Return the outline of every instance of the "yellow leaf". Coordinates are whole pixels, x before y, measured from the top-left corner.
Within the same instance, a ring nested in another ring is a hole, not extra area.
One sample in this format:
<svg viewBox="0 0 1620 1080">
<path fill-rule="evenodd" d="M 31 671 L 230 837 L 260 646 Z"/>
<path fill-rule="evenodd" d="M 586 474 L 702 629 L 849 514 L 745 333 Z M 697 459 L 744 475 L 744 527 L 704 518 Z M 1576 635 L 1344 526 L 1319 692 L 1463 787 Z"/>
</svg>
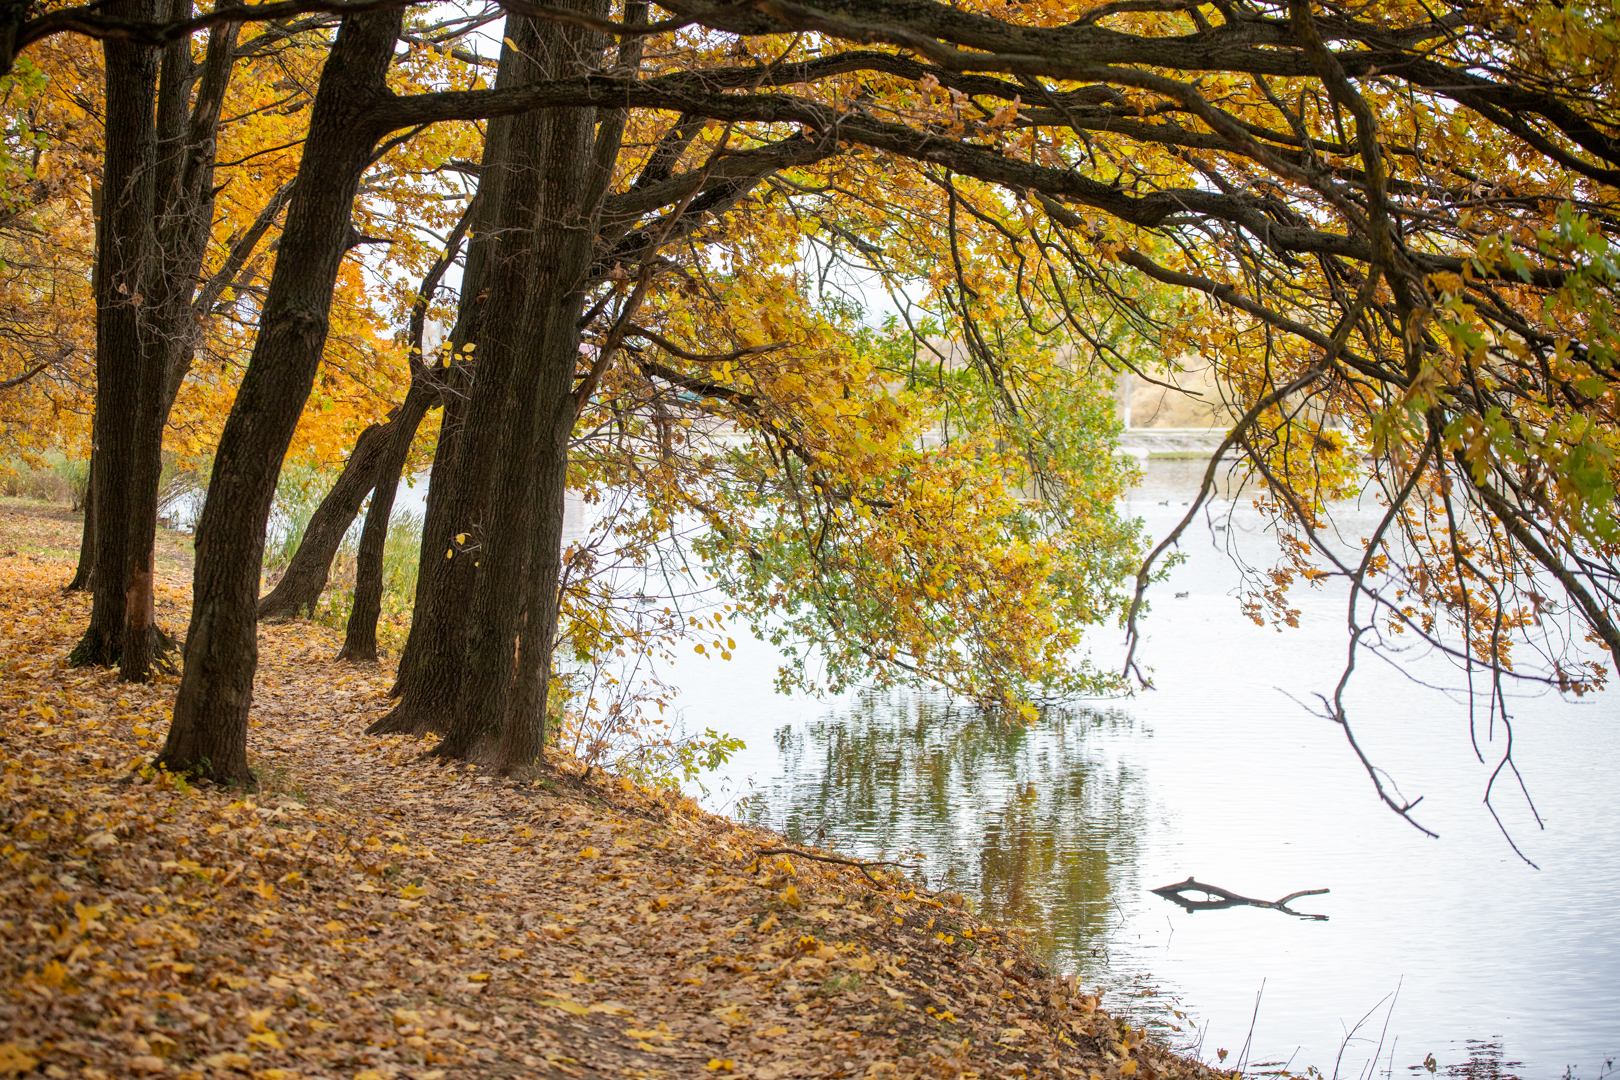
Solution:
<svg viewBox="0 0 1620 1080">
<path fill-rule="evenodd" d="M 576 1002 L 560 999 L 544 999 L 540 1004 L 555 1007 L 576 1016 L 586 1016 L 590 1011 L 589 1007 Z"/>
<path fill-rule="evenodd" d="M 801 907 L 802 903 L 795 885 L 789 884 L 782 892 L 779 897 L 781 902 L 795 908 Z"/>
<path fill-rule="evenodd" d="M 587 846 L 578 856 L 582 859 L 594 859 L 599 857 L 600 853 L 594 846 Z"/>
<path fill-rule="evenodd" d="M 400 889 L 398 894 L 400 898 L 407 899 L 416 899 L 426 894 L 426 889 L 418 885 L 412 884 L 408 884 Z"/>
<path fill-rule="evenodd" d="M 734 1063 L 733 1059 L 725 1059 L 711 1058 L 708 1062 L 706 1068 L 712 1071 L 731 1071 L 734 1067 Z"/>
<path fill-rule="evenodd" d="M 737 1026 L 747 1023 L 747 1016 L 745 1010 L 736 1004 L 711 1010 L 711 1014 L 729 1025 Z"/>
<path fill-rule="evenodd" d="M 1129 1076 L 1133 1075 L 1137 1068 L 1137 1062 L 1134 1060 L 1127 1060 L 1120 1066 L 1119 1070 L 1120 1076 Z"/>
<path fill-rule="evenodd" d="M 255 1032 L 265 1032 L 268 1019 L 273 1015 L 273 1008 L 264 1008 L 250 1011 L 248 1017 L 251 1030 Z"/>
<path fill-rule="evenodd" d="M 343 933 L 347 928 L 345 924 L 336 920 L 331 920 L 322 927 L 323 931 L 331 933 Z"/>
<path fill-rule="evenodd" d="M 13 1042 L 0 1043 L 0 1077 L 10 1077 L 29 1072 L 39 1063 L 36 1058 Z"/>
<path fill-rule="evenodd" d="M 248 1055 L 238 1052 L 227 1051 L 213 1054 L 202 1059 L 203 1063 L 220 1070 L 233 1069 L 246 1070 L 252 1061 Z"/>
<path fill-rule="evenodd" d="M 862 956 L 850 959 L 847 964 L 852 969 L 863 972 L 871 972 L 875 971 L 877 967 L 877 963 L 875 959 L 869 955 L 862 954 Z"/>
<path fill-rule="evenodd" d="M 471 973 L 467 975 L 467 980 L 474 982 L 488 982 L 491 976 L 487 973 Z"/>
<path fill-rule="evenodd" d="M 280 1049 L 284 1048 L 276 1032 L 271 1031 L 253 1032 L 247 1036 L 247 1041 L 250 1046 L 260 1046 L 271 1049 Z"/>
</svg>

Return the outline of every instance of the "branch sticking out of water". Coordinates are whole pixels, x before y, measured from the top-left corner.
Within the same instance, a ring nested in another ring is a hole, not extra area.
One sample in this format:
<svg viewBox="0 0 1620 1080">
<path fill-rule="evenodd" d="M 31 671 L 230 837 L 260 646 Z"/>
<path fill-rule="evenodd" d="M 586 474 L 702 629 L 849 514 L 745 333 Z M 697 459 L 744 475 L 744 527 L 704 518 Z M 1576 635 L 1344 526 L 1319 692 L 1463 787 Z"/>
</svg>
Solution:
<svg viewBox="0 0 1620 1080">
<path fill-rule="evenodd" d="M 1329 916 L 1297 912 L 1286 906 L 1292 901 L 1302 896 L 1328 894 L 1329 889 L 1312 889 L 1293 892 L 1275 901 L 1267 901 L 1240 895 L 1218 887 L 1201 883 L 1190 877 L 1186 881 L 1153 889 L 1152 892 L 1172 901 L 1190 912 L 1248 906 L 1278 910 L 1292 916 L 1326 922 Z M 1193 900 L 1182 894 L 1190 892 L 1202 892 L 1208 897 L 1218 897 L 1219 899 Z"/>
</svg>

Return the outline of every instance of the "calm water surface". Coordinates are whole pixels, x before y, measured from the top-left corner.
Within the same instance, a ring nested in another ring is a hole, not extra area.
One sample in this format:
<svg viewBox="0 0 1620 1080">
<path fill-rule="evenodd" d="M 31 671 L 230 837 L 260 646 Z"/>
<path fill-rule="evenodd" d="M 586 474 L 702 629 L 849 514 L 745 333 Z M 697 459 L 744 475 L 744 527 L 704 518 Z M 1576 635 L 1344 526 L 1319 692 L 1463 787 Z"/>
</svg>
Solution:
<svg viewBox="0 0 1620 1080">
<path fill-rule="evenodd" d="M 1007 731 L 940 695 L 871 693 L 819 700 L 773 694 L 774 650 L 742 640 L 730 664 L 693 657 L 671 671 L 688 723 L 741 735 L 749 747 L 708 783 L 711 805 L 853 853 L 918 856 L 932 885 L 963 890 L 989 918 L 1024 925 L 1053 965 L 1106 988 L 1112 1004 L 1156 1025 L 1206 1060 L 1261 1072 L 1312 1067 L 1331 1077 L 1426 1075 L 1425 1058 L 1447 1076 L 1599 1077 L 1620 1062 L 1620 701 L 1612 693 L 1577 703 L 1551 696 L 1514 698 L 1515 755 L 1546 828 L 1538 829 L 1523 800 L 1501 790 L 1495 801 L 1513 838 L 1540 870 L 1517 858 L 1481 802 L 1489 770 L 1470 751 L 1467 710 L 1458 694 L 1419 685 L 1388 664 L 1364 663 L 1349 700 L 1360 740 L 1407 797 L 1425 796 L 1418 817 L 1441 836 L 1431 841 L 1381 806 L 1338 729 L 1306 710 L 1312 694 L 1330 689 L 1343 661 L 1343 590 L 1300 591 L 1301 628 L 1279 633 L 1240 616 L 1229 544 L 1260 566 L 1274 550 L 1245 499 L 1221 504 L 1183 542 L 1189 557 L 1155 593 L 1145 650 L 1158 688 L 1132 697 L 1052 710 L 1030 731 Z M 1192 463 L 1154 462 L 1127 507 L 1160 536 L 1180 517 L 1195 483 Z M 1191 877 L 1248 896 L 1271 900 L 1300 889 L 1331 889 L 1291 905 L 1314 920 L 1251 907 L 1190 913 L 1147 890 Z M 1458 682 L 1449 664 L 1414 651 L 1401 662 L 1434 687 Z M 1117 631 L 1093 641 L 1099 659 L 1118 656 Z M 1488 762 L 1502 749 L 1501 729 L 1482 745 Z"/>
</svg>

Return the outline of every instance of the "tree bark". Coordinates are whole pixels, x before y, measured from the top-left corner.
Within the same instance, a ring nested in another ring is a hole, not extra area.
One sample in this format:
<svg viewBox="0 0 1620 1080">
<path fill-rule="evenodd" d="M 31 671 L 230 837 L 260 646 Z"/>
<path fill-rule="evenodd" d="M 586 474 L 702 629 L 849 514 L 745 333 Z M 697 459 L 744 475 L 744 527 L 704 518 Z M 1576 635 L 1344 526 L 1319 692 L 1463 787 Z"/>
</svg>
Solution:
<svg viewBox="0 0 1620 1080">
<path fill-rule="evenodd" d="M 401 698 L 414 683 L 414 674 L 420 657 L 433 651 L 428 642 L 431 625 L 427 615 L 431 590 L 430 578 L 436 566 L 434 552 L 438 537 L 446 534 L 447 503 L 451 500 L 449 479 L 455 471 L 455 460 L 465 422 L 471 379 L 471 364 L 453 361 L 449 375 L 446 397 L 425 500 L 423 534 L 419 550 L 417 587 L 413 599 L 413 617 L 405 646 L 402 650 L 395 682 L 389 693 L 389 698 Z M 375 734 L 392 718 L 392 713 L 367 730 Z M 463 293 L 471 284 L 469 270 L 463 274 Z"/>
<path fill-rule="evenodd" d="M 479 212 L 465 273 L 453 349 L 475 344 L 473 376 L 465 404 L 446 411 L 430 485 L 412 626 L 395 689 L 400 704 L 368 729 L 368 733 L 445 733 L 461 690 L 467 607 L 487 530 L 483 528 L 489 493 L 502 451 L 499 435 L 510 377 L 510 363 L 486 352 L 486 335 L 501 317 L 515 321 L 521 313 L 509 310 L 497 317 L 491 307 L 509 303 L 510 289 L 521 289 L 526 278 L 516 274 L 533 231 L 532 196 L 525 210 L 521 192 L 533 183 L 532 141 L 542 114 L 530 114 L 491 121 L 480 173 Z M 531 20 L 515 18 L 505 38 L 496 85 L 521 85 L 537 77 L 527 42 L 538 36 Z"/>
<path fill-rule="evenodd" d="M 302 611 L 312 615 L 328 580 L 333 559 L 368 494 L 373 492 L 381 461 L 403 410 L 397 406 L 392 417 L 383 424 L 372 424 L 361 432 L 338 478 L 311 517 L 293 557 L 278 584 L 257 602 L 257 616 L 260 620 L 295 618 Z"/>
<path fill-rule="evenodd" d="M 539 534 L 554 535 L 559 546 L 569 437 L 575 414 L 572 392 L 587 281 L 594 257 L 593 152 L 595 147 L 596 109 L 551 110 L 540 123 L 530 256 L 521 290 L 511 297 L 492 287 L 485 347 L 515 366 L 501 431 L 506 445 L 487 532 L 481 539 L 480 569 L 469 601 L 462 689 L 450 731 L 434 753 L 443 757 L 486 761 L 502 773 L 525 771 L 538 761 L 541 741 L 532 703 L 515 710 L 513 693 L 519 620 L 525 590 L 517 584 L 528 577 L 530 595 L 555 592 L 560 564 L 557 550 L 544 554 L 531 566 L 531 551 L 544 542 Z M 559 77 L 574 58 L 599 54 L 604 42 L 594 33 L 552 25 L 543 29 L 535 53 L 547 77 Z M 497 305 L 522 309 L 518 321 L 497 316 Z M 535 626 L 543 629 L 545 601 L 535 611 Z"/>
<path fill-rule="evenodd" d="M 154 587 L 157 498 L 161 479 L 163 434 L 172 398 L 171 390 L 189 367 L 200 331 L 191 316 L 191 303 L 213 223 L 214 177 L 217 129 L 233 66 L 236 24 L 226 24 L 211 32 L 204 64 L 194 65 L 189 38 L 176 41 L 162 51 L 156 114 L 155 233 L 147 300 L 148 332 L 143 341 L 143 358 L 129 471 L 127 602 L 119 677 L 130 682 L 148 681 L 154 661 L 165 662 L 176 646 L 156 624 Z M 191 0 L 169 0 L 167 17 L 181 20 L 192 14 Z"/>
<path fill-rule="evenodd" d="M 91 482 L 97 493 L 96 584 L 89 626 L 68 660 L 75 666 L 115 664 L 122 653 L 131 566 L 129 521 L 135 509 L 129 468 L 136 445 L 142 375 L 145 304 L 154 235 L 156 140 L 152 114 L 160 70 L 158 49 L 110 38 L 103 43 L 105 86 L 103 193 L 96 275 L 97 378 Z M 127 19 L 154 19 L 159 9 L 154 0 L 117 0 L 112 9 Z"/>
<path fill-rule="evenodd" d="M 356 581 L 344 645 L 337 658 L 350 662 L 371 663 L 377 659 L 376 629 L 381 606 L 385 549 L 393 505 L 403 470 L 422 419 L 441 397 L 441 380 L 450 368 L 428 363 L 423 350 L 427 311 L 443 277 L 456 258 L 468 228 L 480 205 L 475 195 L 447 239 L 445 251 L 427 271 L 413 306 L 408 334 L 412 382 L 379 465 L 374 493 L 370 504 L 356 558 Z"/>
<path fill-rule="evenodd" d="M 503 773 L 525 769 L 539 761 L 546 739 L 548 697 L 559 618 L 562 543 L 569 453 L 576 409 L 568 385 L 556 376 L 572 379 L 574 359 L 553 358 L 545 405 L 538 419 L 532 495 L 537 520 L 531 529 L 517 649 L 517 672 L 511 703 L 495 758 Z"/>
<path fill-rule="evenodd" d="M 356 558 L 355 588 L 343 646 L 337 659 L 353 662 L 371 663 L 377 660 L 376 628 L 381 606 L 384 553 L 391 514 L 403 468 L 418 428 L 438 395 L 425 380 L 414 379 L 398 412 L 385 428 L 386 442 L 382 443 L 373 470 L 375 481 Z"/>
<path fill-rule="evenodd" d="M 96 555 L 96 506 L 94 476 L 94 450 L 89 466 L 84 503 L 84 519 L 78 563 L 74 577 L 65 588 L 65 592 L 93 590 Z M 95 440 L 92 432 L 92 446 Z"/>
<path fill-rule="evenodd" d="M 328 333 L 332 295 L 341 259 L 350 246 L 352 203 L 377 138 L 376 113 L 390 95 L 384 82 L 402 22 L 401 10 L 344 17 L 321 76 L 294 194 L 262 312 L 259 335 L 217 450 L 207 501 L 197 527 L 194 600 L 173 722 L 157 764 L 219 783 L 256 786 L 246 755 L 247 725 L 257 658 L 256 594 L 262 562 L 264 533 L 279 471 L 315 377 Z"/>
</svg>

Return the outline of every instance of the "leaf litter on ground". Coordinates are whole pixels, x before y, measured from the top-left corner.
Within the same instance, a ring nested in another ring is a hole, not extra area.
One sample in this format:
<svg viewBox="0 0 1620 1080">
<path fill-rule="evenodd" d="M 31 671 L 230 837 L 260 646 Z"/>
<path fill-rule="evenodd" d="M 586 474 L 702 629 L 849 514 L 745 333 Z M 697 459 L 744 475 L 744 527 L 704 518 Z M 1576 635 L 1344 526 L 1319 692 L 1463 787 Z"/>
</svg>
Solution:
<svg viewBox="0 0 1620 1080">
<path fill-rule="evenodd" d="M 207 789 L 143 768 L 163 741 L 177 679 L 120 685 L 114 671 L 68 668 L 64 660 L 89 617 L 89 597 L 62 593 L 78 541 L 75 523 L 11 508 L 0 519 L 0 984 L 0 1076 L 434 1079 L 449 1077 L 969 1077 L 1200 1078 L 1227 1075 L 1175 1054 L 1104 1010 L 1071 980 L 1052 978 L 1011 933 L 980 921 L 957 895 L 921 893 L 903 879 L 788 855 L 758 856 L 783 838 L 704 812 L 691 800 L 550 758 L 548 779 L 517 784 L 420 758 L 430 741 L 361 734 L 388 706 L 389 670 L 338 664 L 335 632 L 303 621 L 263 626 L 249 740 L 261 790 L 252 795 Z M 184 557 L 169 557 L 156 589 L 162 625 L 183 628 L 190 596 Z"/>
</svg>

